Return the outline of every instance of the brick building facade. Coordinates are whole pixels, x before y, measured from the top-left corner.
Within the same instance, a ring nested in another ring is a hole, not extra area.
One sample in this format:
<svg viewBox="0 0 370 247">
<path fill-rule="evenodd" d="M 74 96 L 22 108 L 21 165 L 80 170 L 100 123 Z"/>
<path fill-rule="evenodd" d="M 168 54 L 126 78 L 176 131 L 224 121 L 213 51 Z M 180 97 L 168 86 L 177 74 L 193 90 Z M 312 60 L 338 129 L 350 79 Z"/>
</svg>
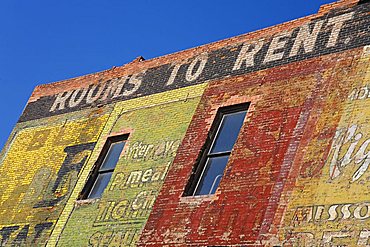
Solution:
<svg viewBox="0 0 370 247">
<path fill-rule="evenodd" d="M 0 156 L 0 246 L 256 246 L 368 246 L 370 242 L 370 108 L 370 34 L 369 1 L 342 0 L 321 7 L 317 14 L 254 32 L 146 61 L 140 58 L 124 66 L 64 81 L 36 87 Z"/>
</svg>

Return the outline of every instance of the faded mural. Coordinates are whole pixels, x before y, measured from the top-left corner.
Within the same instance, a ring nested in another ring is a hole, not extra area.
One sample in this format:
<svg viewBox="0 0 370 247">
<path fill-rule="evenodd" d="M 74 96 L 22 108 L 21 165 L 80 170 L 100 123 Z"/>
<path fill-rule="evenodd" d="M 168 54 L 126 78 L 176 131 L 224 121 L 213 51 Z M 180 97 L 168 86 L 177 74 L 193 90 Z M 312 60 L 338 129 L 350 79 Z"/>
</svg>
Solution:
<svg viewBox="0 0 370 247">
<path fill-rule="evenodd" d="M 205 85 L 200 85 L 189 88 L 176 90 L 147 98 L 148 102 L 128 101 L 123 104 L 116 104 L 115 112 L 108 121 L 110 124 L 107 130 L 110 133 L 129 133 L 128 141 L 110 182 L 101 199 L 84 202 L 70 202 L 76 205 L 64 229 L 58 242 L 58 246 L 68 246 L 72 243 L 77 246 L 135 246 L 142 229 L 145 224 L 170 167 L 196 108 Z M 77 227 L 80 234 L 75 234 Z M 104 135 L 101 141 L 105 142 Z"/>
<path fill-rule="evenodd" d="M 3 162 L 0 167 L 0 173 L 8 176 L 2 176 L 0 184 L 0 234 L 1 246 L 6 245 L 18 246 L 23 245 L 31 246 L 44 245 L 67 200 L 76 182 L 81 169 L 89 158 L 98 136 L 107 117 L 102 116 L 93 118 L 66 122 L 58 125 L 50 125 L 42 127 L 35 127 L 21 130 L 17 135 Z"/>
<path fill-rule="evenodd" d="M 172 61 L 162 57 L 146 67 L 145 63 L 114 69 L 91 76 L 82 88 L 78 85 L 56 86 L 54 94 L 34 97 L 27 105 L 9 141 L 0 156 L 0 246 L 163 246 L 163 240 L 183 246 L 196 246 L 232 242 L 236 247 L 243 243 L 259 246 L 370 246 L 370 66 L 369 11 L 370 3 L 364 1 L 355 7 L 323 10 L 319 14 L 297 23 L 287 23 L 271 30 L 240 37 L 227 43 L 213 44 L 210 49 L 186 51 Z M 182 193 L 207 137 L 207 129 L 212 123 L 212 117 L 221 106 L 250 102 L 251 107 L 218 193 L 208 198 L 183 198 Z M 108 137 L 119 134 L 129 134 L 127 142 L 111 179 L 101 199 L 79 200 L 79 196 Z"/>
<path fill-rule="evenodd" d="M 284 233 L 282 237 L 286 239 L 286 243 L 295 246 L 317 246 L 321 245 L 328 246 L 368 246 L 370 242 L 370 192 L 369 187 L 370 175 L 369 171 L 370 157 L 370 115 L 368 106 L 370 101 L 368 94 L 368 85 L 370 81 L 369 52 L 369 47 L 365 47 L 362 57 L 354 70 L 354 77 L 350 79 L 344 87 L 349 87 L 347 99 L 339 105 L 343 107 L 329 117 L 334 121 L 338 120 L 337 126 L 331 125 L 322 126 L 322 130 L 333 133 L 326 137 L 322 134 L 317 141 L 312 142 L 309 146 L 320 145 L 322 153 L 316 158 L 321 158 L 321 165 L 317 167 L 308 162 L 302 166 L 301 174 L 293 191 L 286 213 L 284 221 Z M 325 122 L 325 114 L 321 114 Z M 313 155 L 310 150 L 307 155 Z M 307 150 L 312 149 L 308 146 Z"/>
</svg>

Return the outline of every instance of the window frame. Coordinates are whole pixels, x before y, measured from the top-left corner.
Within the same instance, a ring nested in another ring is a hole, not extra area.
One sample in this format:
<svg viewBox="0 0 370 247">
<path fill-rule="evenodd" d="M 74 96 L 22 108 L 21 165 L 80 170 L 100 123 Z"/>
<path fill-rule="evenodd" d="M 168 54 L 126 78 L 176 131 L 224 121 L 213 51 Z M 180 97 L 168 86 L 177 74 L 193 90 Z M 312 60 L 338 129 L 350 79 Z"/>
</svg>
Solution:
<svg viewBox="0 0 370 247">
<path fill-rule="evenodd" d="M 89 175 L 89 177 L 86 182 L 83 189 L 82 190 L 78 199 L 79 200 L 89 200 L 101 198 L 101 196 L 97 197 L 93 197 L 91 198 L 89 197 L 99 176 L 99 174 L 105 174 L 111 172 L 113 176 L 113 174 L 115 169 L 118 162 L 115 164 L 114 168 L 104 170 L 100 172 L 100 169 L 102 166 L 112 145 L 112 144 L 120 142 L 125 142 L 124 146 L 119 156 L 119 158 L 122 154 L 124 150 L 129 134 L 124 134 L 122 135 L 112 136 L 108 137 L 100 153 L 98 158 L 93 167 L 92 171 Z M 105 187 L 102 193 L 103 194 L 106 188 Z"/>
<path fill-rule="evenodd" d="M 209 131 L 205 142 L 199 153 L 198 158 L 194 166 L 190 177 L 183 193 L 183 197 L 196 196 L 209 196 L 214 194 L 201 194 L 197 195 L 195 194 L 201 181 L 203 174 L 206 169 L 207 165 L 209 159 L 215 157 L 220 157 L 228 155 L 230 157 L 234 148 L 229 151 L 219 152 L 214 154 L 210 154 L 211 149 L 213 146 L 217 138 L 217 136 L 222 126 L 222 121 L 224 116 L 228 114 L 239 113 L 237 112 L 245 111 L 246 113 L 243 123 L 240 129 L 241 130 L 247 117 L 249 106 L 250 108 L 250 102 L 244 103 L 222 107 L 219 108 L 217 112 L 211 127 Z M 225 168 L 226 170 L 227 165 L 229 161 L 228 160 Z M 233 146 L 233 148 L 238 138 L 237 138 Z M 239 131 L 238 136 L 241 132 Z"/>
<path fill-rule="evenodd" d="M 367 3 L 370 1 L 368 0 L 359 0 L 358 5 Z"/>
</svg>

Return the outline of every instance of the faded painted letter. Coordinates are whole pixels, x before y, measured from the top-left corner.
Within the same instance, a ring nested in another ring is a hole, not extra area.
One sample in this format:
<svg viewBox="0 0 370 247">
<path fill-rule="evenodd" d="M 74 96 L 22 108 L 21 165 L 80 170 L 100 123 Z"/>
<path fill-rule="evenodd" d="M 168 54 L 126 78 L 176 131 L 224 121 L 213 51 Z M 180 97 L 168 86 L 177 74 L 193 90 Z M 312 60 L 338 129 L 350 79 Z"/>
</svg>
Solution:
<svg viewBox="0 0 370 247">
<path fill-rule="evenodd" d="M 99 85 L 93 85 L 90 89 L 87 95 L 86 99 L 86 103 L 89 104 L 93 103 L 94 102 L 99 99 L 99 98 L 103 92 L 104 88 L 105 88 L 106 84 L 101 84 Z M 97 86 L 99 88 L 96 93 Z"/>
<path fill-rule="evenodd" d="M 107 82 L 108 83 L 109 83 L 102 98 L 101 97 L 101 101 L 104 101 L 109 98 L 115 98 L 121 96 L 120 94 L 126 81 L 128 77 L 127 76 L 123 76 L 123 77 L 113 79 Z"/>
<path fill-rule="evenodd" d="M 69 107 L 75 107 L 79 105 L 85 97 L 88 91 L 88 89 L 84 88 L 85 89 L 78 89 L 74 91 L 70 99 L 69 103 Z M 82 90 L 82 92 L 80 91 Z"/>
<path fill-rule="evenodd" d="M 58 94 L 50 110 L 50 112 L 52 112 L 56 110 L 61 110 L 65 109 L 65 106 L 66 102 L 73 92 L 74 91 L 70 91 L 68 92 L 63 92 Z"/>
<path fill-rule="evenodd" d="M 339 36 L 339 34 L 343 26 L 344 22 L 345 22 L 353 18 L 354 12 L 350 12 L 342 15 L 333 17 L 328 20 L 327 26 L 333 25 L 329 39 L 327 44 L 326 47 L 332 47 L 336 45 L 337 44 L 337 40 Z"/>
<path fill-rule="evenodd" d="M 132 94 L 138 90 L 141 85 L 142 81 L 142 74 L 146 73 L 144 72 L 142 72 L 141 75 L 136 74 L 132 75 L 128 82 L 131 85 L 133 85 L 133 87 L 129 89 L 125 89 L 123 93 L 122 92 L 122 96 L 128 96 Z"/>
<path fill-rule="evenodd" d="M 262 41 L 257 41 L 253 43 L 249 44 L 244 43 L 236 61 L 234 65 L 233 70 L 238 70 L 241 68 L 243 63 L 245 63 L 245 66 L 248 67 L 254 66 L 254 59 L 257 52 L 259 52 L 263 45 L 263 41 L 261 40 Z"/>
<path fill-rule="evenodd" d="M 360 233 L 359 239 L 357 243 L 358 246 L 368 246 L 368 244 L 367 244 L 370 239 L 370 230 L 365 230 L 367 229 L 363 230 Z"/>
<path fill-rule="evenodd" d="M 285 51 L 276 52 L 279 50 L 283 49 L 285 46 L 287 42 L 287 38 L 290 36 L 291 32 L 284 32 L 282 33 L 277 35 L 273 38 L 271 42 L 265 58 L 264 61 L 264 63 L 266 63 L 281 59 L 283 58 L 284 52 Z"/>
<path fill-rule="evenodd" d="M 173 84 L 178 72 L 180 67 L 181 67 L 182 64 L 175 64 L 175 66 L 174 66 L 170 76 L 166 84 L 166 86 L 171 85 Z"/>
<path fill-rule="evenodd" d="M 323 24 L 323 20 L 321 20 L 316 22 L 313 28 L 312 32 L 310 32 L 309 24 L 306 24 L 300 27 L 299 31 L 296 38 L 293 46 L 290 53 L 289 57 L 296 56 L 298 53 L 300 48 L 303 46 L 304 53 L 312 52 L 315 46 L 318 35 L 321 29 Z"/>
<path fill-rule="evenodd" d="M 187 81 L 191 82 L 195 80 L 200 76 L 204 69 L 208 59 L 208 54 L 206 53 L 204 53 L 194 59 L 189 66 L 188 71 L 187 69 L 186 75 L 185 77 Z M 199 62 L 199 65 L 195 72 L 194 70 L 195 66 L 198 64 Z"/>
</svg>

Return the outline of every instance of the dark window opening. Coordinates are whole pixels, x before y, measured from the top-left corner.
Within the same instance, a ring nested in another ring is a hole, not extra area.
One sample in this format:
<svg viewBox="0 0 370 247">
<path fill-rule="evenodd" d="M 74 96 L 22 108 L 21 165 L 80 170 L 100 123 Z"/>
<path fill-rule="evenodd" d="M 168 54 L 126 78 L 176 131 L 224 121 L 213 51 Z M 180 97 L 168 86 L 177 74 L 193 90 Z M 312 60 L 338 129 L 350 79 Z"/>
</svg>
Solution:
<svg viewBox="0 0 370 247">
<path fill-rule="evenodd" d="M 129 135 L 122 135 L 120 136 L 110 137 L 105 144 L 92 172 L 84 188 L 81 193 L 80 199 L 87 199 L 100 198 L 102 194 L 107 186 L 111 178 L 117 163 L 118 163 L 121 154 L 127 139 Z"/>
<path fill-rule="evenodd" d="M 184 196 L 208 195 L 215 193 L 220 183 L 230 155 L 244 121 L 249 104 L 243 104 L 220 108 L 217 114 L 206 142 L 201 153 L 199 161 L 196 166 L 185 190 Z"/>
<path fill-rule="evenodd" d="M 360 0 L 358 3 L 358 5 L 370 2 L 370 0 Z"/>
</svg>

